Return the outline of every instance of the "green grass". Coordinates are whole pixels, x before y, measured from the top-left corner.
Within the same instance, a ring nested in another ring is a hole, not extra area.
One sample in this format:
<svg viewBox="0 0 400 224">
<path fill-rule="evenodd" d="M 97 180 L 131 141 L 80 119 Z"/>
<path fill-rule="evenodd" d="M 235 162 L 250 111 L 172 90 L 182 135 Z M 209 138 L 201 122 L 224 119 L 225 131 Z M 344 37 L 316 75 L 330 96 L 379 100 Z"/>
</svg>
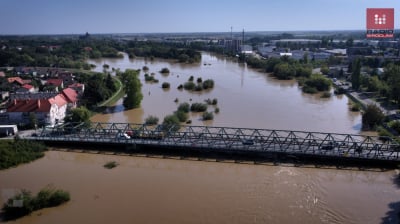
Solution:
<svg viewBox="0 0 400 224">
<path fill-rule="evenodd" d="M 98 103 L 98 107 L 111 106 L 121 98 L 124 96 L 125 92 L 123 91 L 123 87 L 122 83 L 118 77 L 114 76 L 113 77 L 116 82 L 114 83 L 116 84 L 117 90 L 111 97 L 104 101 L 99 104 Z"/>
</svg>

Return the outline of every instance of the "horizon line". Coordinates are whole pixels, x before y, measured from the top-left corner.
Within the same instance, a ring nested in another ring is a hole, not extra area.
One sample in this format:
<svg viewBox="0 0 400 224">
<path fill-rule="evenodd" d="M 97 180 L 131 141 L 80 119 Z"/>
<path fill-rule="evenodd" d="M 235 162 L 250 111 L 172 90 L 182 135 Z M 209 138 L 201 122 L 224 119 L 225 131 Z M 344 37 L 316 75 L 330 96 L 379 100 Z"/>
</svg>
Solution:
<svg viewBox="0 0 400 224">
<path fill-rule="evenodd" d="M 47 36 L 66 35 L 84 35 L 88 33 L 91 35 L 124 35 L 128 34 L 139 35 L 162 34 L 225 34 L 225 33 L 230 35 L 231 31 L 203 31 L 183 32 L 177 31 L 179 32 L 97 32 L 93 33 L 87 32 L 77 33 L 42 33 L 20 34 L 0 34 L 0 36 L 44 36 L 49 35 Z M 331 30 L 290 30 L 260 31 L 262 30 L 254 31 L 248 31 L 244 30 L 245 33 L 263 33 L 261 32 L 268 33 L 289 33 L 310 32 L 310 33 L 321 32 L 366 32 L 366 29 L 333 29 Z M 238 34 L 242 34 L 243 30 L 239 31 L 235 31 L 231 33 Z M 400 28 L 396 28 L 398 29 L 393 30 L 400 30 Z"/>
</svg>

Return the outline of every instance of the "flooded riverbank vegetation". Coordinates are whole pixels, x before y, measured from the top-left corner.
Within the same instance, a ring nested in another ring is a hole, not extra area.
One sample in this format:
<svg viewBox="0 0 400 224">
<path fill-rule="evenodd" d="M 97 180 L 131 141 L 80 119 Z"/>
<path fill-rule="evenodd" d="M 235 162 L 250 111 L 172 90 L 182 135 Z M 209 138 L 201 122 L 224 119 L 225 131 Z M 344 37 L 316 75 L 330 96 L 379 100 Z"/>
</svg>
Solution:
<svg viewBox="0 0 400 224">
<path fill-rule="evenodd" d="M 312 94 L 320 92 L 329 91 L 332 85 L 332 81 L 328 78 L 323 75 L 325 73 L 326 73 L 327 66 L 322 66 L 321 70 L 322 74 L 313 74 L 312 71 L 313 66 L 306 60 L 302 60 L 300 61 L 291 59 L 284 56 L 280 58 L 261 59 L 253 57 L 249 57 L 246 61 L 248 65 L 254 68 L 261 69 L 265 72 L 270 73 L 275 77 L 280 80 L 286 80 L 297 79 L 299 84 L 302 88 L 302 92 Z M 328 97 L 328 94 L 324 94 L 323 97 Z"/>
<path fill-rule="evenodd" d="M 3 215 L 4 220 L 13 220 L 30 214 L 35 211 L 45 208 L 53 207 L 58 206 L 69 201 L 70 200 L 70 196 L 69 192 L 63 190 L 46 187 L 38 192 L 34 197 L 31 192 L 26 190 L 21 190 L 21 192 L 16 195 L 8 200 L 4 205 L 2 209 Z"/>
<path fill-rule="evenodd" d="M 118 166 L 119 164 L 118 163 L 114 161 L 109 161 L 111 162 L 107 162 L 104 166 L 104 168 L 108 169 L 112 169 Z"/>
<path fill-rule="evenodd" d="M 0 140 L 0 170 L 5 169 L 19 165 L 19 164 L 28 163 L 44 156 L 44 153 L 47 149 L 45 145 L 39 142 L 33 141 L 24 140 L 17 138 L 14 140 Z"/>
<path fill-rule="evenodd" d="M 139 71 L 130 69 L 127 69 L 124 73 L 120 73 L 121 79 L 124 85 L 124 89 L 126 94 L 126 96 L 123 101 L 123 104 L 126 109 L 131 109 L 139 107 L 141 102 L 143 98 L 143 94 L 141 93 L 141 89 L 142 85 L 138 77 L 139 75 Z"/>
<path fill-rule="evenodd" d="M 201 54 L 197 51 L 189 48 L 185 48 L 185 44 L 173 44 L 150 42 L 144 42 L 132 41 L 127 44 L 126 51 L 131 59 L 136 57 L 136 56 L 140 57 L 153 58 L 174 59 L 181 63 L 193 63 L 200 62 L 201 58 Z"/>
</svg>

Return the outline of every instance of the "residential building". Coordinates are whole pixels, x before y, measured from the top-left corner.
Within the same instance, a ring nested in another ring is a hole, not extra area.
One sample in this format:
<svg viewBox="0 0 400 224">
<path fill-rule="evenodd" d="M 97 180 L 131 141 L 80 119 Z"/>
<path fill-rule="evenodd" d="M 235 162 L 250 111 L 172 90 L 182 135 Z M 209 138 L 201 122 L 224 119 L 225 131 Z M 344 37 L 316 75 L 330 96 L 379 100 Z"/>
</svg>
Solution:
<svg viewBox="0 0 400 224">
<path fill-rule="evenodd" d="M 45 84 L 47 86 L 52 86 L 54 87 L 54 91 L 58 92 L 59 91 L 64 88 L 63 80 L 61 79 L 48 79 Z"/>
<path fill-rule="evenodd" d="M 52 126 L 64 120 L 68 109 L 76 108 L 79 100 L 77 91 L 71 88 L 66 88 L 60 93 L 53 92 L 45 93 L 47 92 L 33 93 L 27 92 L 11 94 L 10 97 L 10 103 L 5 113 L 0 113 L 0 124 L 30 124 L 30 114 L 34 113 L 39 125 L 50 125 Z"/>
<path fill-rule="evenodd" d="M 46 99 L 41 99 L 13 100 L 7 109 L 6 115 L 8 123 L 19 124 L 30 124 L 30 114 L 34 113 L 37 120 L 40 125 L 49 125 L 53 126 L 58 123 L 63 121 L 65 117 L 68 103 L 66 99 L 60 94 L 54 97 Z"/>
</svg>

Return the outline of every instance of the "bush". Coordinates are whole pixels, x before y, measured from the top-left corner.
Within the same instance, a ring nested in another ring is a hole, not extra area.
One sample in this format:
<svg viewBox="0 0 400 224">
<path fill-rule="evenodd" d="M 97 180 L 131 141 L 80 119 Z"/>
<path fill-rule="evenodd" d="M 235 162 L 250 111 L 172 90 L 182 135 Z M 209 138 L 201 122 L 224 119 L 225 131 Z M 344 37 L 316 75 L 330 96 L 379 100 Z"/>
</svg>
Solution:
<svg viewBox="0 0 400 224">
<path fill-rule="evenodd" d="M 302 91 L 305 93 L 313 94 L 318 92 L 318 90 L 314 87 L 307 86 L 303 86 Z"/>
<path fill-rule="evenodd" d="M 363 129 L 366 130 L 372 130 L 376 128 L 379 124 L 381 124 L 385 117 L 385 116 L 381 110 L 377 105 L 373 104 L 369 104 L 362 115 L 362 121 Z"/>
<path fill-rule="evenodd" d="M 145 80 L 146 82 L 150 82 L 155 81 L 155 80 L 154 76 L 150 76 L 147 74 L 145 74 Z"/>
<path fill-rule="evenodd" d="M 212 100 L 208 98 L 208 99 L 205 100 L 205 102 L 209 105 L 217 105 L 218 101 L 215 97 L 213 100 Z"/>
<path fill-rule="evenodd" d="M 143 66 L 142 69 L 144 71 L 148 71 L 150 69 L 146 66 Z"/>
<path fill-rule="evenodd" d="M 182 90 L 183 89 L 183 85 L 181 83 L 177 88 L 178 90 Z"/>
<path fill-rule="evenodd" d="M 323 95 L 322 93 L 321 98 L 330 98 L 331 97 L 331 93 L 329 92 L 323 92 Z"/>
<path fill-rule="evenodd" d="M 164 82 L 163 84 L 162 82 L 162 87 L 163 89 L 167 89 L 170 88 L 170 83 L 166 82 Z"/>
<path fill-rule="evenodd" d="M 105 168 L 110 169 L 114 168 L 119 165 L 118 164 L 118 163 L 114 161 L 110 161 L 112 162 L 107 162 L 104 166 Z"/>
<path fill-rule="evenodd" d="M 197 79 L 197 83 L 201 83 L 202 82 L 202 78 L 200 77 L 198 78 Z"/>
<path fill-rule="evenodd" d="M 196 85 L 195 89 L 193 90 L 196 91 L 202 91 L 203 89 L 202 85 Z"/>
<path fill-rule="evenodd" d="M 193 82 L 194 78 L 193 76 L 190 76 L 188 80 L 189 82 Z"/>
<path fill-rule="evenodd" d="M 158 124 L 159 120 L 159 118 L 155 116 L 149 115 L 151 116 L 148 116 L 145 120 L 145 124 L 148 125 L 154 125 Z"/>
<path fill-rule="evenodd" d="M 164 119 L 164 120 L 162 124 L 162 129 L 165 131 L 172 131 L 174 132 L 179 130 L 180 128 L 180 122 L 177 116 L 175 115 L 167 115 Z"/>
<path fill-rule="evenodd" d="M 5 220 L 17 219 L 18 218 L 29 214 L 39 209 L 57 206 L 66 202 L 70 200 L 70 194 L 66 191 L 49 188 L 45 188 L 40 191 L 36 196 L 32 196 L 32 195 L 29 191 L 23 190 L 18 194 L 8 200 L 4 205 L 2 209 L 4 212 L 4 216 Z M 21 201 L 21 206 L 14 206 L 14 202 Z"/>
<path fill-rule="evenodd" d="M 393 129 L 398 133 L 400 133 L 400 121 L 393 121 L 389 123 L 389 127 Z"/>
<path fill-rule="evenodd" d="M 344 88 L 340 87 L 339 87 L 333 92 L 338 95 L 345 94 L 346 92 L 346 90 Z"/>
<path fill-rule="evenodd" d="M 306 78 L 303 89 L 304 89 L 304 87 L 309 87 L 314 88 L 318 91 L 325 91 L 329 90 L 332 84 L 331 80 L 320 74 L 312 74 L 309 79 L 308 77 L 307 80 Z"/>
<path fill-rule="evenodd" d="M 275 65 L 273 70 L 274 72 L 274 76 L 281 80 L 287 80 L 291 79 L 296 75 L 296 71 L 295 68 L 288 63 L 280 63 L 276 65 Z"/>
<path fill-rule="evenodd" d="M 186 113 L 188 113 L 190 111 L 190 107 L 189 103 L 185 102 L 186 103 L 181 103 L 178 107 L 178 111 L 182 111 Z"/>
<path fill-rule="evenodd" d="M 179 110 L 175 112 L 174 115 L 176 115 L 176 116 L 180 122 L 184 122 L 188 120 L 189 116 L 187 115 L 189 114 L 181 110 Z"/>
<path fill-rule="evenodd" d="M 204 112 L 202 116 L 203 120 L 213 120 L 214 117 L 212 112 Z"/>
<path fill-rule="evenodd" d="M 208 79 L 204 81 L 202 85 L 203 89 L 210 89 L 214 87 L 214 81 L 212 79 Z"/>
<path fill-rule="evenodd" d="M 216 110 L 214 111 L 216 114 L 220 112 L 220 109 L 218 107 L 214 109 Z"/>
<path fill-rule="evenodd" d="M 199 103 L 193 103 L 190 108 L 191 111 L 194 112 L 205 112 L 207 109 L 207 104 Z"/>
<path fill-rule="evenodd" d="M 165 74 L 170 73 L 169 69 L 167 68 L 161 68 L 163 69 L 159 72 Z"/>
<path fill-rule="evenodd" d="M 384 128 L 380 126 L 378 128 L 377 126 L 377 131 L 379 136 L 392 136 L 392 135 L 389 131 Z"/>
<path fill-rule="evenodd" d="M 185 90 L 194 90 L 196 86 L 193 82 L 188 82 L 184 83 L 184 86 L 183 86 Z"/>
<path fill-rule="evenodd" d="M 23 163 L 27 163 L 35 160 L 44 156 L 44 153 L 47 149 L 43 143 L 32 141 L 20 139 L 16 138 L 18 139 L 12 140 L 6 140 L 0 141 L 0 170 L 9 168 Z"/>
<path fill-rule="evenodd" d="M 350 109 L 351 111 L 356 112 L 360 111 L 361 110 L 361 106 L 359 104 L 353 103 Z"/>
</svg>

